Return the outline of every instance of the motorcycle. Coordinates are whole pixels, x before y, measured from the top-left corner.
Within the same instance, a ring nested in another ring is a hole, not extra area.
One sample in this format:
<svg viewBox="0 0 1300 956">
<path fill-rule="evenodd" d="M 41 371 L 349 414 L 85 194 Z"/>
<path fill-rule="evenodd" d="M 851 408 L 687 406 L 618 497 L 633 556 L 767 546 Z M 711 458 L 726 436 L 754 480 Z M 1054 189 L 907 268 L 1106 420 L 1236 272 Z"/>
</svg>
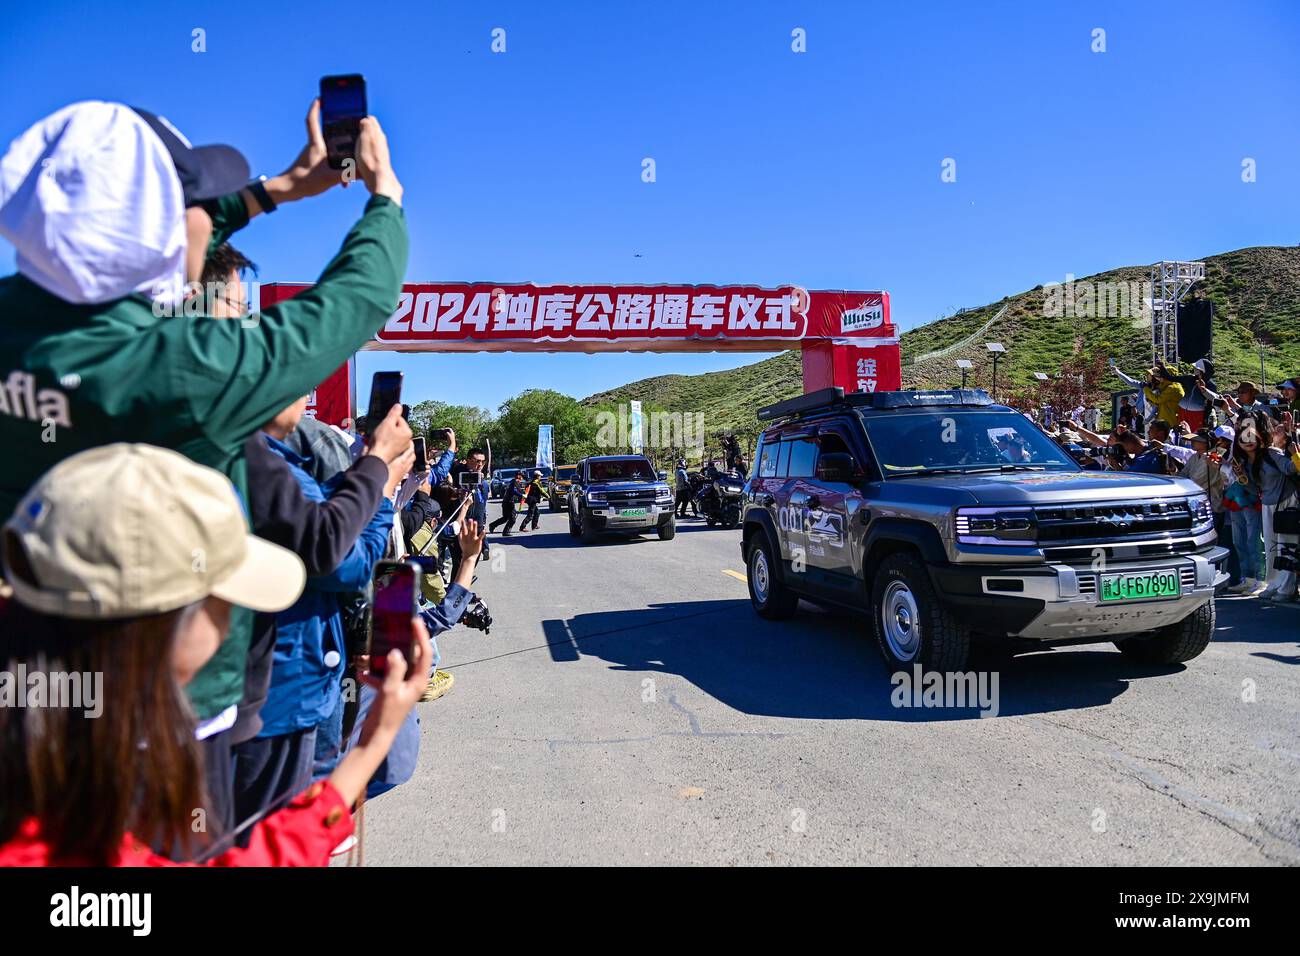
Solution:
<svg viewBox="0 0 1300 956">
<path fill-rule="evenodd" d="M 709 528 L 720 524 L 724 529 L 731 529 L 739 524 L 742 511 L 742 500 L 745 481 L 733 473 L 724 473 L 713 469 L 712 474 L 704 474 L 701 488 L 696 494 L 694 499 Z"/>
</svg>

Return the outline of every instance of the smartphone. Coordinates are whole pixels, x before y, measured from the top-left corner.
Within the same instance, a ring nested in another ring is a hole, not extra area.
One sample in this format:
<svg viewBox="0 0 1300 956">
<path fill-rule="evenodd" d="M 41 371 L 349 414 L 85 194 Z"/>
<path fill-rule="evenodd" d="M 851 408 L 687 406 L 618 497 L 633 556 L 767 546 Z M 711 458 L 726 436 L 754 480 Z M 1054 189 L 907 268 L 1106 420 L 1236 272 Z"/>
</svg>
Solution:
<svg viewBox="0 0 1300 956">
<path fill-rule="evenodd" d="M 414 472 L 418 474 L 428 471 L 428 463 L 426 449 L 426 440 L 421 437 L 415 437 L 413 441 L 415 456 Z"/>
<path fill-rule="evenodd" d="M 376 564 L 373 574 L 373 606 L 369 647 L 370 673 L 380 676 L 386 674 L 387 656 L 394 647 L 402 652 L 409 668 L 413 665 L 416 646 L 412 628 L 412 620 L 418 612 L 418 598 L 421 586 L 421 567 L 413 561 L 381 561 Z"/>
<path fill-rule="evenodd" d="M 361 119 L 368 115 L 365 79 L 361 74 L 322 76 L 320 83 L 321 120 L 323 137 L 325 141 L 329 166 L 334 169 L 344 169 L 346 160 L 355 159 L 357 138 L 359 134 Z"/>
<path fill-rule="evenodd" d="M 428 433 L 428 440 L 433 443 L 445 445 L 450 439 L 450 429 L 442 428 L 430 429 Z"/>
<path fill-rule="evenodd" d="M 377 372 L 373 376 L 367 415 L 367 427 L 372 431 L 387 415 L 392 406 L 400 402 L 403 378 L 403 373 L 399 371 Z"/>
<path fill-rule="evenodd" d="M 468 488 L 475 488 L 482 483 L 482 472 L 462 471 L 457 475 L 457 482 L 461 487 Z"/>
</svg>

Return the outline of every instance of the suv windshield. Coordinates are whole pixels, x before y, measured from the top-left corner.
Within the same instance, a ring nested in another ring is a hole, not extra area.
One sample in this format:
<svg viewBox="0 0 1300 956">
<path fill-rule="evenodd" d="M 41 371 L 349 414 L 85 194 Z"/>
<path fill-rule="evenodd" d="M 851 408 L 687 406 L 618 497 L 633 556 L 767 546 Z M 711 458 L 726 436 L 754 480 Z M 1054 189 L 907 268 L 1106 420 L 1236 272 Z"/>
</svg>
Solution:
<svg viewBox="0 0 1300 956">
<path fill-rule="evenodd" d="M 571 480 L 576 472 L 576 466 L 558 466 L 555 471 L 555 478 L 558 480 Z"/>
<path fill-rule="evenodd" d="M 1079 471 L 1078 466 L 1065 451 L 1020 414 L 1003 412 L 957 412 L 950 414 L 931 412 L 923 414 L 862 415 L 864 426 L 886 477 L 940 470 L 951 471 L 982 470 L 1019 467 L 1050 470 Z"/>
<path fill-rule="evenodd" d="M 657 481 L 657 475 L 646 459 L 614 459 L 590 461 L 589 466 L 590 481 L 595 482 L 624 481 Z"/>
</svg>

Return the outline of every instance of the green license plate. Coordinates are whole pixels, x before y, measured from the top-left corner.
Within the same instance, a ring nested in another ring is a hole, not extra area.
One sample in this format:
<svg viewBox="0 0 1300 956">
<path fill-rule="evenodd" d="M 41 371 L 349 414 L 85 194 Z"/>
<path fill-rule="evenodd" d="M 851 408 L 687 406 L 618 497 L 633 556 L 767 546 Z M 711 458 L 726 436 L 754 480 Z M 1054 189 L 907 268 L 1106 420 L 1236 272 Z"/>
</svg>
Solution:
<svg viewBox="0 0 1300 956">
<path fill-rule="evenodd" d="M 643 508 L 635 508 L 631 509 L 619 509 L 619 516 L 632 517 L 644 517 L 647 513 L 647 509 Z"/>
<path fill-rule="evenodd" d="M 1179 575 L 1176 570 L 1161 570 L 1150 572 L 1110 574 L 1101 576 L 1100 593 L 1100 601 L 1105 602 L 1128 601 L 1179 597 L 1181 593 Z"/>
</svg>

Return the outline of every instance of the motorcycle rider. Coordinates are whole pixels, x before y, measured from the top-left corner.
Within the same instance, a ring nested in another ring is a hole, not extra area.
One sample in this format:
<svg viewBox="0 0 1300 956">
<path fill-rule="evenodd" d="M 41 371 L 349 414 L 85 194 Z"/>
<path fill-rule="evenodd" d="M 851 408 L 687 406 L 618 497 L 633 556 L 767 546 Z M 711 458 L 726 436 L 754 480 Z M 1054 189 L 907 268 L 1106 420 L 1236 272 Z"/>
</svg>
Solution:
<svg viewBox="0 0 1300 956">
<path fill-rule="evenodd" d="M 675 477 L 676 501 L 676 517 L 687 518 L 687 508 L 692 499 L 690 480 L 685 459 L 681 458 L 677 462 Z"/>
</svg>

